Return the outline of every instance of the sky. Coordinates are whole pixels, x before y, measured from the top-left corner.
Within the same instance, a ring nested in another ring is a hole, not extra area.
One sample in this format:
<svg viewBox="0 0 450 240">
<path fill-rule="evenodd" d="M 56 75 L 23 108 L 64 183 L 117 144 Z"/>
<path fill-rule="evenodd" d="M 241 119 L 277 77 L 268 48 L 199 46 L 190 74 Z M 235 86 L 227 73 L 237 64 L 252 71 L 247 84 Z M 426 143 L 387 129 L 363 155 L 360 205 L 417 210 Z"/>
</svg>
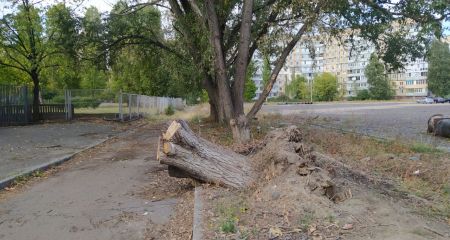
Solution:
<svg viewBox="0 0 450 240">
<path fill-rule="evenodd" d="M 95 6 L 101 12 L 107 12 L 111 10 L 113 5 L 119 0 L 84 0 L 82 4 L 82 7 L 87 8 L 91 6 Z M 450 22 L 444 22 L 444 25 L 446 29 L 444 33 L 444 35 L 450 35 Z M 4 4 L 2 0 L 0 0 L 0 5 L 2 8 Z M 44 2 L 52 2 L 52 0 L 44 0 Z"/>
<path fill-rule="evenodd" d="M 83 2 L 83 6 L 87 8 L 87 7 L 94 6 L 101 12 L 106 12 L 111 10 L 113 5 L 119 0 L 86 0 Z"/>
</svg>

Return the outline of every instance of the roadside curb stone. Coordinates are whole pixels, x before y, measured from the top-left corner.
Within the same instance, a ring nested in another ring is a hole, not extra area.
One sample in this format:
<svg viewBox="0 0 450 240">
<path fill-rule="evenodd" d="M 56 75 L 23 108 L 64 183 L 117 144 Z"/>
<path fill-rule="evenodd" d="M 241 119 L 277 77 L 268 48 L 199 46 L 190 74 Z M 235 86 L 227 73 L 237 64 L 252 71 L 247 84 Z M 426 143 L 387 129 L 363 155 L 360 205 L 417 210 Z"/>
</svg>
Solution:
<svg viewBox="0 0 450 240">
<path fill-rule="evenodd" d="M 202 203 L 202 192 L 203 190 L 201 186 L 195 188 L 194 199 L 194 208 L 193 221 L 192 240 L 202 240 L 203 238 L 202 217 L 203 201 Z"/>
</svg>

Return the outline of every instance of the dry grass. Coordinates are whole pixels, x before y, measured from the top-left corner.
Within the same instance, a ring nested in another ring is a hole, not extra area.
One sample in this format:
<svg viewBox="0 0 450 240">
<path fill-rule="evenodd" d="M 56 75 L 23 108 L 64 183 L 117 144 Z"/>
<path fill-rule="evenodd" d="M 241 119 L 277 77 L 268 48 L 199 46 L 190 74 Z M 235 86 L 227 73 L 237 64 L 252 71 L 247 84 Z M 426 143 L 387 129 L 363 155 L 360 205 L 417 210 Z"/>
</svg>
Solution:
<svg viewBox="0 0 450 240">
<path fill-rule="evenodd" d="M 328 154 L 355 169 L 363 172 L 392 180 L 398 183 L 400 190 L 408 192 L 432 202 L 433 208 L 425 210 L 430 214 L 450 218 L 450 161 L 449 154 L 438 150 L 430 146 L 417 143 L 407 143 L 400 140 L 386 141 L 350 133 L 344 133 L 333 130 L 309 126 L 308 124 L 316 120 L 293 115 L 289 116 L 283 116 L 275 114 L 261 115 L 252 125 L 252 141 L 256 142 L 264 138 L 267 133 L 274 128 L 283 127 L 293 124 L 300 125 L 305 134 L 305 140 L 318 151 Z M 190 121 L 192 128 L 202 136 L 213 142 L 226 146 L 235 147 L 228 126 L 215 124 L 199 118 Z"/>
</svg>

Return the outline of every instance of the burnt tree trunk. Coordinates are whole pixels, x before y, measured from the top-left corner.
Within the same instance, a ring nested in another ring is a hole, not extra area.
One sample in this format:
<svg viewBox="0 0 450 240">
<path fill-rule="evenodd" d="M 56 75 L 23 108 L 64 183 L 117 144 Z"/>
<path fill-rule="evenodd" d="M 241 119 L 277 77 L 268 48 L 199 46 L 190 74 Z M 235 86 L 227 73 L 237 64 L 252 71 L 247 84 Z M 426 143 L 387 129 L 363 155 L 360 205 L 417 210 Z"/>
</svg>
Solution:
<svg viewBox="0 0 450 240">
<path fill-rule="evenodd" d="M 205 182 L 214 183 L 235 188 L 243 188 L 252 184 L 255 178 L 255 172 L 247 158 L 232 151 L 221 147 L 195 135 L 184 120 L 178 120 L 172 122 L 166 132 L 162 135 L 160 144 L 158 147 L 158 158 L 161 164 L 165 164 L 169 166 L 169 175 L 176 177 L 190 177 Z"/>
</svg>

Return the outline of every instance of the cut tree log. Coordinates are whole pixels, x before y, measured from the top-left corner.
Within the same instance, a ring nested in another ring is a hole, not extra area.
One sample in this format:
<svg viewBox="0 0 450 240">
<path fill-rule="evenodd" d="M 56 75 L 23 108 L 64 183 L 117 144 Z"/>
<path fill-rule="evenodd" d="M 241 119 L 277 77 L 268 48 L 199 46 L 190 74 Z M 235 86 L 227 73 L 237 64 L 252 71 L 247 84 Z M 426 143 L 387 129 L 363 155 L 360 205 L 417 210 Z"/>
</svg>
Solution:
<svg viewBox="0 0 450 240">
<path fill-rule="evenodd" d="M 198 136 L 191 130 L 186 122 L 182 120 L 177 120 L 172 122 L 165 133 L 163 133 L 158 146 L 158 152 L 157 157 L 161 164 L 165 164 L 169 166 L 169 175 L 182 178 L 189 177 L 202 181 L 237 188 L 242 188 L 250 186 L 254 181 L 256 176 L 255 171 L 246 157 L 227 149 L 212 143 Z"/>
</svg>

